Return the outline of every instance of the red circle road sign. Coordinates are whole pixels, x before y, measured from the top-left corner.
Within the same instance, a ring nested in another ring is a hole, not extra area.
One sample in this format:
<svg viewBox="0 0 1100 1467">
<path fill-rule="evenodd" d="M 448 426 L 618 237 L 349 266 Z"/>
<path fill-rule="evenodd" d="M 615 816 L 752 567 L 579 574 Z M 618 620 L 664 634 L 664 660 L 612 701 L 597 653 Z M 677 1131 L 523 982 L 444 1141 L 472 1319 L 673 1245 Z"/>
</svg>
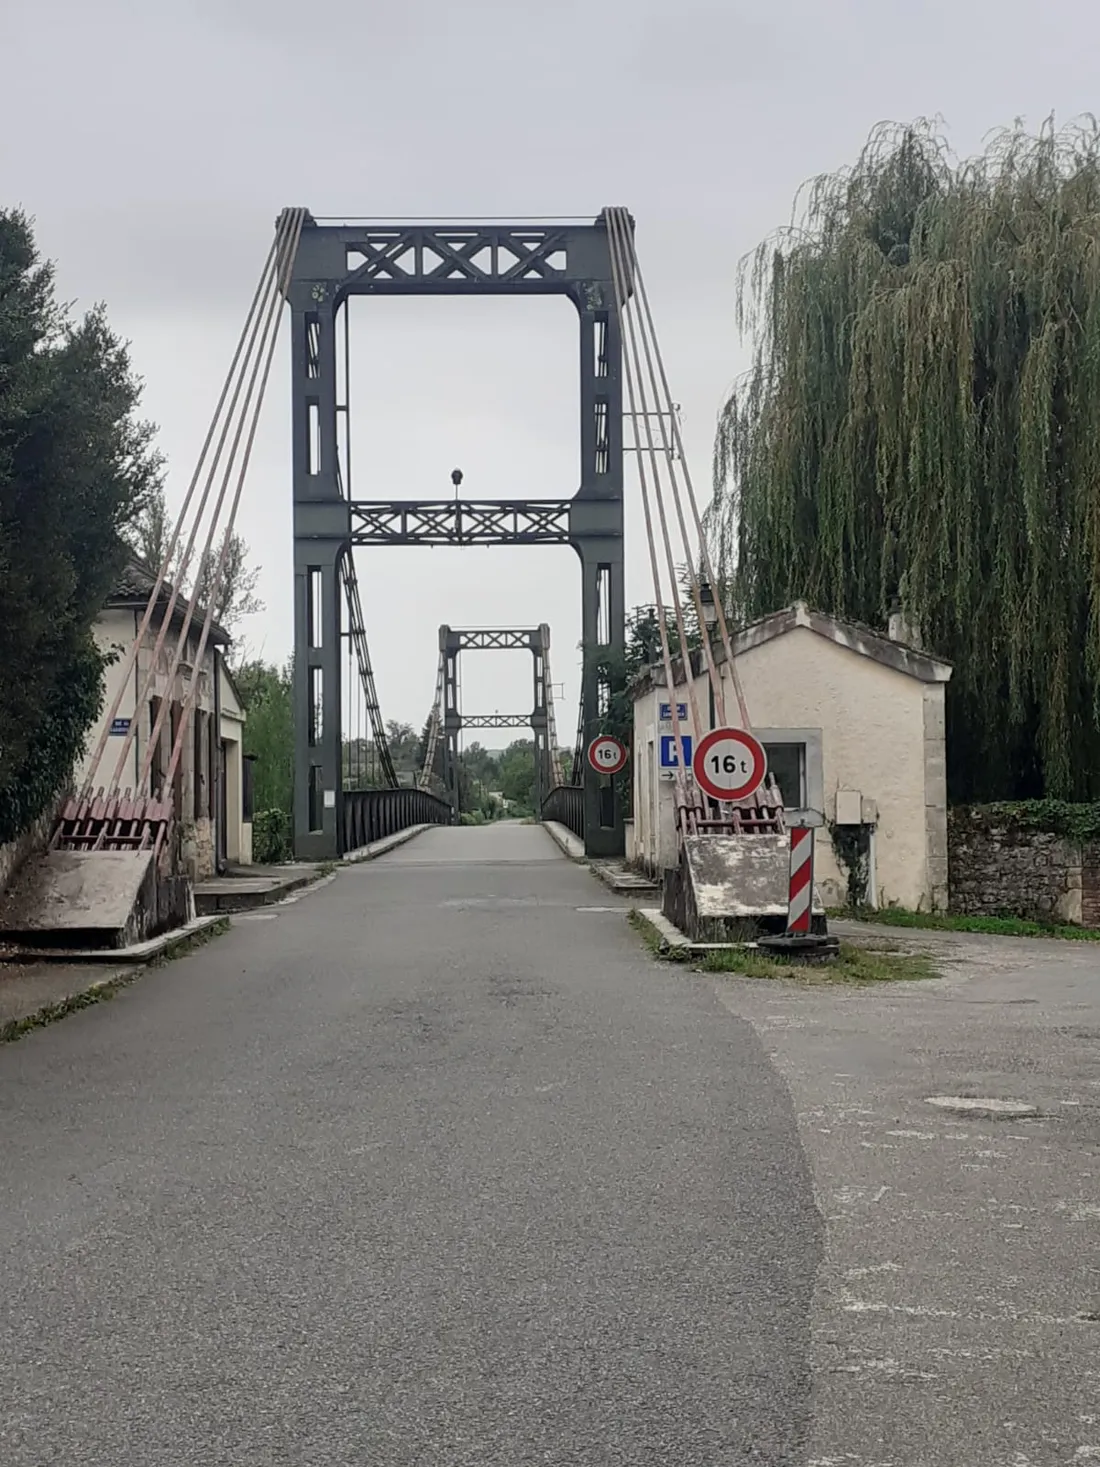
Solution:
<svg viewBox="0 0 1100 1467">
<path fill-rule="evenodd" d="M 605 734 L 593 740 L 588 747 L 587 755 L 590 765 L 600 773 L 611 775 L 617 773 L 625 766 L 627 759 L 627 751 L 621 740 Z"/>
<path fill-rule="evenodd" d="M 695 750 L 692 767 L 697 784 L 706 794 L 719 801 L 736 801 L 751 795 L 762 785 L 767 773 L 767 763 L 765 751 L 757 739 L 745 730 L 725 727 L 713 730 L 700 741 Z"/>
</svg>

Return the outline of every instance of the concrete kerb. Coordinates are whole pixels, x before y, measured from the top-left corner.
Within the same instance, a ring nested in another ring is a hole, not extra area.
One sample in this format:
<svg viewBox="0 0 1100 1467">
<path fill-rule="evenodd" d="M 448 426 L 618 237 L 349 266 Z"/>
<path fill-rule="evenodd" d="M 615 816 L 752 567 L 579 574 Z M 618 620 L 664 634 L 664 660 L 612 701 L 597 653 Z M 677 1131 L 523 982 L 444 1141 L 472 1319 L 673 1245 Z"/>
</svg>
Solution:
<svg viewBox="0 0 1100 1467">
<path fill-rule="evenodd" d="M 228 917 L 218 916 L 197 919 L 183 928 L 129 949 L 108 951 L 22 954 L 24 970 L 6 979 L 0 964 L 0 1043 L 14 1042 L 33 1030 L 53 1023 L 76 1011 L 112 998 L 120 990 L 133 984 L 164 960 L 184 953 L 191 944 L 229 929 Z M 10 952 L 4 955 L 9 964 L 16 956 Z"/>
<path fill-rule="evenodd" d="M 425 831 L 438 827 L 428 824 L 423 824 L 407 828 L 390 836 L 344 855 L 341 864 L 352 865 L 375 859 L 385 854 L 389 851 L 413 839 Z"/>
<path fill-rule="evenodd" d="M 574 833 L 561 823 L 552 821 L 543 821 L 543 827 L 567 857 L 578 863 L 587 863 L 592 873 L 615 894 L 628 897 L 654 896 L 659 894 L 659 884 L 628 869 L 623 863 L 609 860 L 587 860 L 583 843 Z"/>
<path fill-rule="evenodd" d="M 584 862 L 585 858 L 584 844 L 574 833 L 561 823 L 554 821 L 542 821 L 542 826 L 562 851 L 568 859 L 579 862 Z"/>
<path fill-rule="evenodd" d="M 81 1009 L 107 999 L 142 976 L 151 964 L 169 958 L 195 941 L 229 929 L 230 916 L 223 912 L 197 917 L 184 926 L 141 943 L 116 949 L 6 949 L 0 956 L 0 1042 L 10 1042 Z M 304 874 L 280 888 L 273 907 L 294 901 L 337 875 L 339 867 L 326 875 L 321 868 Z M 424 825 L 407 829 L 344 858 L 350 864 L 376 858 L 432 827 Z M 35 978 L 22 974 L 3 981 L 4 963 L 37 968 Z M 65 969 L 89 970 L 67 974 Z"/>
<path fill-rule="evenodd" d="M 224 915 L 251 910 L 260 907 L 280 904 L 292 894 L 322 878 L 325 873 L 320 866 L 310 866 L 297 873 L 284 875 L 277 880 L 266 877 L 264 867 L 255 867 L 256 875 L 251 877 L 232 876 L 225 878 L 216 878 L 197 884 L 195 890 L 196 905 L 203 915 Z"/>
<path fill-rule="evenodd" d="M 635 872 L 624 865 L 613 861 L 600 860 L 589 863 L 593 872 L 610 890 L 618 895 L 631 898 L 660 897 L 661 885 L 653 879 Z"/>
<path fill-rule="evenodd" d="M 39 972 L 32 983 L 17 979 L 5 983 L 0 976 L 0 1044 L 15 1041 L 34 1029 L 46 1026 L 81 1008 L 109 999 L 120 989 L 134 982 L 145 971 L 137 965 L 106 972 L 97 969 L 94 979 L 85 971 L 78 977 L 66 976 L 66 969 L 50 967 L 45 973 Z"/>
<path fill-rule="evenodd" d="M 757 952 L 762 950 L 757 941 L 731 942 L 694 942 L 665 916 L 658 908 L 638 908 L 635 915 L 652 930 L 659 940 L 660 951 L 680 956 L 691 955 L 702 956 L 711 952 Z"/>
<path fill-rule="evenodd" d="M 224 913 L 195 917 L 187 924 L 140 943 L 121 948 L 83 949 L 62 948 L 46 949 L 23 947 L 5 949 L 0 962 L 59 964 L 109 964 L 142 965 L 164 956 L 215 928 L 228 925 L 228 918 Z"/>
</svg>

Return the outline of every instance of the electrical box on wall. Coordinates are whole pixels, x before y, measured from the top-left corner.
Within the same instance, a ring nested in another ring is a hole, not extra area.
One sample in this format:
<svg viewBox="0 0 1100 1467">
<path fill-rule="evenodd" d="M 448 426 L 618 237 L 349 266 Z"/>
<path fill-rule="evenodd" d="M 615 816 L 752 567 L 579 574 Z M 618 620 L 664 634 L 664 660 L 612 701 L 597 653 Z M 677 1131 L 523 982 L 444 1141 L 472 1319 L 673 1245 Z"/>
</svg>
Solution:
<svg viewBox="0 0 1100 1467">
<path fill-rule="evenodd" d="M 863 823 L 863 800 L 860 791 L 838 789 L 836 793 L 836 803 L 835 824 L 847 826 L 859 825 Z"/>
</svg>

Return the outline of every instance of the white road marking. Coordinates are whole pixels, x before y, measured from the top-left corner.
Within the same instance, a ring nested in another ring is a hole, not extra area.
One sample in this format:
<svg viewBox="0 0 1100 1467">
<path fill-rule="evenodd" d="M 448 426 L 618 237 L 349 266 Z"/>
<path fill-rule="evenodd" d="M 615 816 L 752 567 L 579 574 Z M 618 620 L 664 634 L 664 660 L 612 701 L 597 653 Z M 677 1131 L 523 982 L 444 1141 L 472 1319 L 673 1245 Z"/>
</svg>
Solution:
<svg viewBox="0 0 1100 1467">
<path fill-rule="evenodd" d="M 1039 1115 L 1038 1108 L 1022 1101 L 1005 1099 L 958 1096 L 934 1096 L 926 1098 L 926 1103 L 939 1108 L 962 1114 L 973 1112 L 996 1116 L 1004 1116 L 1018 1119 Z"/>
</svg>

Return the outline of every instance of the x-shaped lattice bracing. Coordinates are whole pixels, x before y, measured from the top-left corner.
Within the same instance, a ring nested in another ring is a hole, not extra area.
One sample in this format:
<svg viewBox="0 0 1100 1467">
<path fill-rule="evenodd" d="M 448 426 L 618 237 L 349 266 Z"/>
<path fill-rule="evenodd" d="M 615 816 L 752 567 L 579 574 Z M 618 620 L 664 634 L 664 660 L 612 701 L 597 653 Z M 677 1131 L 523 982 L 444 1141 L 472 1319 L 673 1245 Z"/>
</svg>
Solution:
<svg viewBox="0 0 1100 1467">
<path fill-rule="evenodd" d="M 456 630 L 452 629 L 451 635 L 458 639 L 458 650 L 531 650 L 539 635 L 537 630 L 507 629 L 468 629 Z"/>
<path fill-rule="evenodd" d="M 351 501 L 352 542 L 357 545 L 569 544 L 570 501 L 456 501 Z"/>
<path fill-rule="evenodd" d="M 515 231 L 502 229 L 470 231 L 422 230 L 369 232 L 346 247 L 349 266 L 363 259 L 348 277 L 348 285 L 374 280 L 417 282 L 451 280 L 484 283 L 536 279 L 556 280 L 565 277 L 566 238 L 557 231 Z"/>
<path fill-rule="evenodd" d="M 464 731 L 505 730 L 523 729 L 531 727 L 531 714 L 462 715 L 461 726 Z"/>
</svg>

